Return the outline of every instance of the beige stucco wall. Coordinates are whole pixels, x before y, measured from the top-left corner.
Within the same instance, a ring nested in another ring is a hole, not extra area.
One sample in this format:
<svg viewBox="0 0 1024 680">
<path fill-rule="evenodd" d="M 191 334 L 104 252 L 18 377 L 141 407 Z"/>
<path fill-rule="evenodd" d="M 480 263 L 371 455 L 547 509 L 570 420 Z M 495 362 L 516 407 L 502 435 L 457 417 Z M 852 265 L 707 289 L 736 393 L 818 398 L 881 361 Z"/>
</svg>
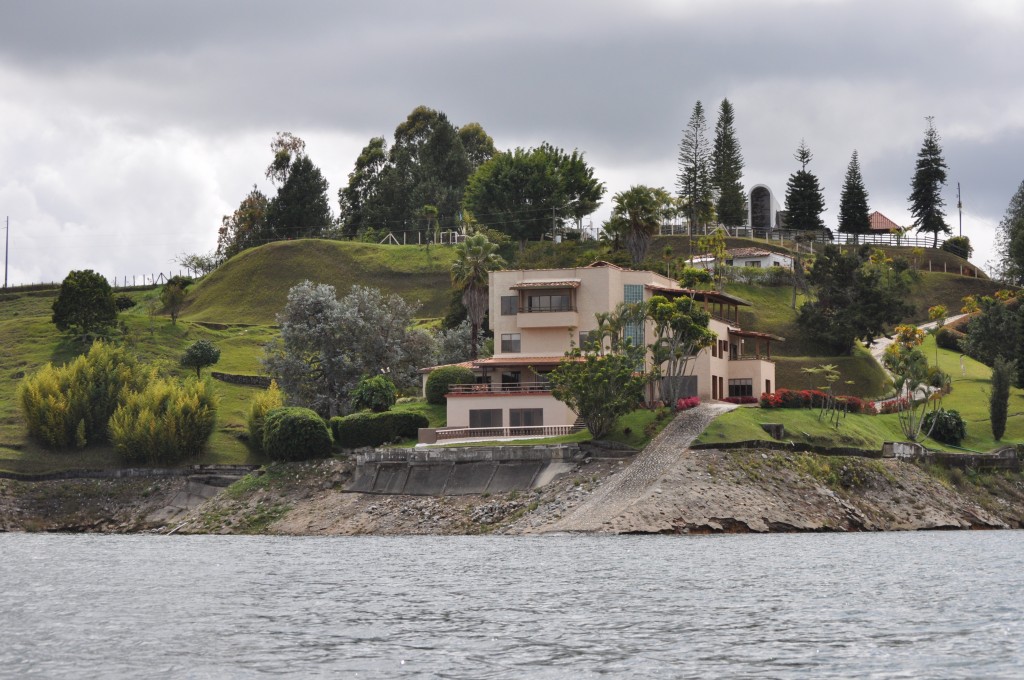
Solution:
<svg viewBox="0 0 1024 680">
<path fill-rule="evenodd" d="M 469 413 L 470 409 L 502 409 L 502 426 L 506 427 L 510 425 L 509 409 L 543 408 L 544 414 L 544 425 L 568 425 L 575 422 L 577 416 L 564 404 L 549 394 L 509 395 L 504 394 L 453 396 L 447 397 L 447 427 L 469 427 Z"/>
</svg>

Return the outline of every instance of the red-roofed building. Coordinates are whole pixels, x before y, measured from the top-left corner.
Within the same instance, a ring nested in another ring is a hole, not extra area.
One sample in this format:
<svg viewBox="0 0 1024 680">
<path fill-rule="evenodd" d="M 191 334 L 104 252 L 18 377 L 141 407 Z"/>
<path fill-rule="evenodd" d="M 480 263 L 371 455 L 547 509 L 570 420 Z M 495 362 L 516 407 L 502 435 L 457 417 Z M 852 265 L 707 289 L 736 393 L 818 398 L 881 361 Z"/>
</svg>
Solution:
<svg viewBox="0 0 1024 680">
<path fill-rule="evenodd" d="M 901 230 L 901 227 L 878 211 L 874 211 L 869 215 L 870 227 L 870 233 L 896 233 Z"/>
</svg>

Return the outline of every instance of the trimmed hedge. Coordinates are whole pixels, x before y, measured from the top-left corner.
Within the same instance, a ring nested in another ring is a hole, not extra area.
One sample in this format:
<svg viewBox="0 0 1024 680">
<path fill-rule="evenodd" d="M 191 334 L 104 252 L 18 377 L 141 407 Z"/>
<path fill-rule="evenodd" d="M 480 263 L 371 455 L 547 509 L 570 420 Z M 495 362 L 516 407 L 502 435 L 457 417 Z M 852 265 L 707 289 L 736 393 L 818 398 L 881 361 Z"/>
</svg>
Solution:
<svg viewBox="0 0 1024 680">
<path fill-rule="evenodd" d="M 442 405 L 446 403 L 445 396 L 448 392 L 451 384 L 475 383 L 475 375 L 472 370 L 465 366 L 445 366 L 434 370 L 428 377 L 425 390 L 428 403 Z"/>
<path fill-rule="evenodd" d="M 264 420 L 263 449 L 272 460 L 287 462 L 329 457 L 331 453 L 331 434 L 323 420 L 312 410 L 300 407 L 280 407 L 268 412 Z"/>
<path fill-rule="evenodd" d="M 343 417 L 335 417 L 330 420 L 330 425 L 336 444 L 343 448 L 375 447 L 401 439 L 417 438 L 419 428 L 429 427 L 429 420 L 419 413 L 400 412 L 368 413 L 359 413 Z"/>
<path fill-rule="evenodd" d="M 966 335 L 959 331 L 943 327 L 938 330 L 935 337 L 936 343 L 940 348 L 958 352 L 962 352 L 960 341 Z"/>
<path fill-rule="evenodd" d="M 932 427 L 932 422 L 935 421 L 934 427 L 931 431 L 930 438 L 943 443 L 958 446 L 966 436 L 966 426 L 958 411 L 941 409 L 935 412 L 929 412 L 925 415 L 923 427 L 925 431 Z"/>
</svg>

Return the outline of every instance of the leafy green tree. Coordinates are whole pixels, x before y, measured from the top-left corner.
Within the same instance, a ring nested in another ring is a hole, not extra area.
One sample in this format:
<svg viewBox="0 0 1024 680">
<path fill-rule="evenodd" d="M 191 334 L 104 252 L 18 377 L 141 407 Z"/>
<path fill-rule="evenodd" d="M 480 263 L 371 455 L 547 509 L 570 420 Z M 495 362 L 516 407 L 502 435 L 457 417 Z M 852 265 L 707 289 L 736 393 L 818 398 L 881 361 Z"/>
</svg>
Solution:
<svg viewBox="0 0 1024 680">
<path fill-rule="evenodd" d="M 887 347 L 883 359 L 883 365 L 892 374 L 898 400 L 898 419 L 904 434 L 910 441 L 916 441 L 920 438 L 929 436 L 936 421 L 933 414 L 930 420 L 930 426 L 926 426 L 927 416 L 938 412 L 941 408 L 942 391 L 928 392 L 929 365 L 926 358 L 920 348 L 925 332 L 911 325 L 896 326 L 894 342 Z"/>
<path fill-rule="evenodd" d="M 290 403 L 306 406 L 330 417 L 344 413 L 351 409 L 350 394 L 362 376 L 384 373 L 400 387 L 411 387 L 416 381 L 416 367 L 422 356 L 429 355 L 430 339 L 425 333 L 411 328 L 416 307 L 395 294 L 387 295 L 375 289 L 356 286 L 340 301 L 336 296 L 333 286 L 305 281 L 290 289 L 285 309 L 278 316 L 280 338 L 268 346 L 264 365 L 285 392 Z"/>
<path fill-rule="evenodd" d="M 677 178 L 677 186 L 680 198 L 684 204 L 691 231 L 696 227 L 704 226 L 711 220 L 714 207 L 714 192 L 712 178 L 712 153 L 707 134 L 707 124 L 702 103 L 698 100 L 695 105 L 681 141 L 678 157 L 679 171 Z"/>
<path fill-rule="evenodd" d="M 270 200 L 254 185 L 251 191 L 241 202 L 232 215 L 225 215 L 222 219 L 222 225 L 219 230 L 216 257 L 220 260 L 226 260 L 242 251 L 272 241 L 274 236 L 266 221 Z"/>
<path fill-rule="evenodd" d="M 836 246 L 829 245 L 816 260 L 809 277 L 816 299 L 802 304 L 797 322 L 808 337 L 830 353 L 847 354 L 852 350 L 855 341 L 860 339 L 869 344 L 877 337 L 885 333 L 888 326 L 898 322 L 914 310 L 906 301 L 912 276 L 907 262 L 878 257 L 869 246 L 862 246 L 855 252 L 842 253 Z"/>
<path fill-rule="evenodd" d="M 291 171 L 293 162 L 300 157 L 305 156 L 305 141 L 289 132 L 278 132 L 275 136 L 270 145 L 273 157 L 265 172 L 265 177 L 280 186 L 286 183 Z"/>
<path fill-rule="evenodd" d="M 1005 432 L 1008 413 L 1008 407 L 1012 377 L 1016 372 L 1015 362 L 1006 360 L 1001 357 L 997 357 L 993 364 L 991 378 L 991 387 L 989 407 L 992 435 L 996 441 L 1000 441 Z"/>
<path fill-rule="evenodd" d="M 912 192 L 909 198 L 911 205 L 910 211 L 914 219 L 913 225 L 919 233 L 923 232 L 934 234 L 933 247 L 936 247 L 939 233 L 951 234 L 951 229 L 945 220 L 945 214 L 943 210 L 945 203 L 941 195 L 941 191 L 947 180 L 947 167 L 942 154 L 939 135 L 934 126 L 934 118 L 927 116 L 928 124 L 923 142 L 917 158 L 915 172 L 912 182 Z"/>
<path fill-rule="evenodd" d="M 1024 354 L 1024 306 L 1015 300 L 1011 304 L 997 298 L 986 296 L 978 299 L 972 297 L 965 309 L 981 312 L 971 317 L 964 330 L 965 335 L 961 342 L 964 353 L 989 366 L 994 366 L 997 359 L 1001 358 L 1006 361 L 1014 361 Z M 1024 386 L 1024 362 L 1017 361 L 1015 382 L 1017 386 Z"/>
<path fill-rule="evenodd" d="M 744 163 L 739 142 L 736 136 L 733 107 L 728 99 L 722 99 L 715 131 L 715 138 L 713 148 L 711 181 L 717 192 L 716 210 L 719 223 L 731 227 L 746 225 L 747 215 L 747 204 L 742 179 Z"/>
<path fill-rule="evenodd" d="M 185 267 L 197 277 L 201 277 L 215 270 L 221 263 L 220 259 L 215 251 L 208 254 L 196 253 L 184 253 L 178 256 L 175 260 L 179 265 Z"/>
<path fill-rule="evenodd" d="M 208 340 L 198 340 L 187 348 L 180 361 L 183 367 L 196 369 L 196 378 L 201 379 L 201 369 L 210 366 L 215 365 L 219 360 L 221 351 Z"/>
<path fill-rule="evenodd" d="M 163 286 L 160 297 L 161 302 L 165 311 L 171 316 L 172 324 L 176 324 L 176 321 L 184 305 L 187 293 L 184 287 L 180 283 L 174 282 L 169 282 Z"/>
<path fill-rule="evenodd" d="M 469 179 L 463 200 L 464 209 L 472 212 L 479 221 L 508 235 L 524 246 L 527 239 L 539 240 L 546 233 L 560 230 L 565 220 L 580 220 L 599 206 L 605 190 L 603 183 L 596 180 L 579 152 L 567 153 L 546 143 L 534 149 L 521 149 L 499 153 L 478 168 Z"/>
<path fill-rule="evenodd" d="M 486 236 L 480 233 L 471 235 L 455 246 L 456 258 L 452 266 L 451 277 L 453 285 L 462 292 L 462 301 L 466 308 L 471 327 L 471 344 L 470 359 L 476 359 L 478 354 L 477 340 L 488 304 L 488 272 L 501 268 L 506 262 L 497 254 L 498 246 L 490 242 Z"/>
<path fill-rule="evenodd" d="M 428 404 L 442 405 L 446 403 L 446 396 L 452 384 L 472 384 L 475 380 L 475 376 L 472 370 L 464 366 L 453 365 L 438 367 L 430 373 L 427 379 L 425 387 L 425 394 Z"/>
<path fill-rule="evenodd" d="M 816 176 L 806 169 L 813 157 L 812 153 L 803 140 L 794 157 L 801 165 L 801 169 L 790 176 L 787 183 L 786 202 L 786 226 L 791 229 L 802 230 L 820 230 L 825 228 L 821 215 L 825 210 L 823 193 Z"/>
<path fill-rule="evenodd" d="M 658 233 L 664 214 L 666 205 L 671 204 L 672 198 L 664 189 L 635 184 L 630 189 L 617 193 L 613 198 L 613 209 L 610 219 L 605 225 L 606 231 L 615 230 L 622 238 L 634 265 L 638 265 L 644 260 L 652 237 Z"/>
<path fill-rule="evenodd" d="M 674 404 L 682 397 L 683 377 L 687 375 L 691 364 L 700 350 L 710 346 L 718 336 L 708 328 L 710 314 L 691 298 L 683 296 L 670 300 L 662 296 L 654 296 L 647 302 L 647 313 L 655 325 L 655 340 L 651 347 L 654 365 L 662 367 L 662 379 L 661 396 L 667 403 Z"/>
<path fill-rule="evenodd" d="M 998 273 L 1001 280 L 1017 285 L 1024 284 L 1024 182 L 1023 180 L 1012 198 L 998 227 L 997 236 L 997 245 L 999 253 Z"/>
<path fill-rule="evenodd" d="M 267 206 L 266 219 L 269 230 L 279 239 L 320 236 L 332 224 L 333 220 L 327 194 L 328 184 L 321 172 L 306 155 L 299 155 L 292 163 L 288 170 L 287 177 L 274 198 Z"/>
<path fill-rule="evenodd" d="M 84 342 L 91 337 L 105 332 L 116 323 L 117 311 L 111 286 L 103 276 L 91 270 L 74 270 L 69 273 L 62 283 L 56 299 L 52 306 L 52 321 L 60 331 L 67 331 L 80 336 Z"/>
<path fill-rule="evenodd" d="M 351 395 L 352 407 L 357 410 L 368 409 L 376 413 L 388 411 L 397 402 L 397 391 L 393 382 L 383 375 L 362 378 L 357 384 Z"/>
<path fill-rule="evenodd" d="M 419 105 L 395 129 L 393 142 L 389 149 L 383 137 L 374 137 L 362 151 L 349 178 L 349 183 L 339 191 L 340 220 L 344 234 L 356 235 L 370 228 L 408 230 L 417 223 L 417 214 L 424 204 L 437 206 L 440 223 L 445 227 L 455 226 L 467 181 L 472 172 L 495 154 L 493 141 L 478 123 L 471 123 L 457 129 L 442 112 Z"/>
<path fill-rule="evenodd" d="M 643 365 L 646 348 L 619 342 L 613 351 L 604 351 L 599 345 L 589 343 L 584 347 L 574 347 L 566 353 L 565 358 L 549 375 L 553 396 L 564 403 L 583 420 L 594 439 L 602 439 L 610 432 L 619 417 L 637 408 L 642 401 L 645 388 L 656 374 L 642 374 L 637 372 L 637 367 Z"/>
<path fill-rule="evenodd" d="M 838 222 L 838 228 L 840 232 L 853 234 L 855 243 L 859 242 L 859 235 L 870 233 L 870 223 L 868 203 L 868 198 L 861 173 L 857 150 L 853 150 L 841 192 Z"/>
</svg>

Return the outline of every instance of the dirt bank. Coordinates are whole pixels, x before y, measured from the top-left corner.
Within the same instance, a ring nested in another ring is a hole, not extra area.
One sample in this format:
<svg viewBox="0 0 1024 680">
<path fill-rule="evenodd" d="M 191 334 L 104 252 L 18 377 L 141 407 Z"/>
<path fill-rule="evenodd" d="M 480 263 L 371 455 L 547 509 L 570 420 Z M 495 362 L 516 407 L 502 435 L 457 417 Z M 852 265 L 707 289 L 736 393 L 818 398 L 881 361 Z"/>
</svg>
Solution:
<svg viewBox="0 0 1024 680">
<path fill-rule="evenodd" d="M 900 462 L 761 451 L 699 451 L 683 450 L 625 500 L 615 489 L 629 484 L 631 461 L 587 460 L 538 490 L 493 496 L 426 497 L 369 495 L 342 492 L 352 475 L 352 462 L 339 460 L 274 466 L 265 473 L 244 478 L 227 489 L 189 489 L 186 479 L 73 480 L 27 483 L 0 480 L 0 529 L 7 530 L 214 533 L 262 533 L 295 535 L 522 534 L 573 531 L 612 533 L 671 533 L 912 530 L 962 528 L 1021 528 L 1024 524 L 1024 475 L 1001 473 L 967 473 Z M 611 496 L 618 499 L 615 513 L 599 513 Z M 587 521 L 599 516 L 599 526 Z"/>
</svg>

